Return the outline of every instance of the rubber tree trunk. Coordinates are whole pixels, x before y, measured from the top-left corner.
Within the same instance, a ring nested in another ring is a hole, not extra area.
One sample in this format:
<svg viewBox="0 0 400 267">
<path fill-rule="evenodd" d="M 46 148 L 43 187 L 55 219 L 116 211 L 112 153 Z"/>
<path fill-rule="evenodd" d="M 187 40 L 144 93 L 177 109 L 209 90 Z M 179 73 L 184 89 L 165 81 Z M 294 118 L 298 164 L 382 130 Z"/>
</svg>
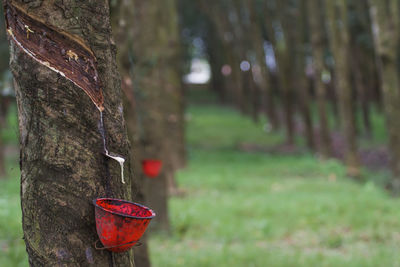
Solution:
<svg viewBox="0 0 400 267">
<path fill-rule="evenodd" d="M 356 177 L 360 175 L 360 166 L 357 146 L 356 127 L 355 109 L 353 105 L 353 96 L 351 80 L 351 76 L 350 53 L 351 49 L 350 44 L 350 31 L 348 19 L 349 19 L 348 8 L 346 0 L 328 0 L 326 8 L 327 8 L 328 19 L 331 32 L 331 45 L 335 61 L 336 74 L 340 115 L 341 126 L 345 140 L 346 145 L 345 160 L 347 167 L 347 172 L 349 176 Z"/>
<path fill-rule="evenodd" d="M 205 26 L 207 34 L 203 36 L 205 43 L 205 48 L 210 66 L 211 75 L 211 79 L 210 84 L 212 91 L 216 93 L 221 104 L 227 104 L 229 99 L 229 91 L 226 85 L 225 77 L 222 72 L 222 69 L 225 64 L 227 64 L 225 57 L 223 46 L 222 42 L 213 24 L 201 8 L 202 8 L 200 4 L 196 1 L 196 7 L 199 8 L 201 13 L 206 21 L 205 22 Z M 185 12 L 183 9 L 181 13 Z M 185 7 L 180 7 L 182 9 Z"/>
<path fill-rule="evenodd" d="M 307 8 L 306 4 L 306 0 L 300 0 L 297 7 L 299 10 L 297 17 L 299 21 L 296 34 L 295 35 L 297 40 L 296 44 L 296 52 L 295 71 L 296 79 L 299 89 L 298 100 L 299 98 L 299 107 L 304 126 L 304 136 L 308 149 L 312 151 L 315 150 L 315 144 L 313 124 L 311 113 L 311 105 L 310 86 L 309 79 L 306 75 L 306 59 L 309 55 L 307 51 L 307 47 L 309 43 L 308 30 L 309 29 Z"/>
<path fill-rule="evenodd" d="M 370 102 L 376 105 L 380 111 L 383 109 L 382 99 L 381 76 L 381 72 L 379 68 L 377 47 L 374 45 L 372 46 L 368 46 L 369 49 L 364 52 L 362 59 L 366 61 L 366 63 L 360 63 L 364 66 L 362 67 L 368 69 L 363 73 L 365 74 L 364 81 L 368 88 Z M 360 23 L 365 30 L 365 34 L 370 42 L 370 43 L 374 43 L 373 23 L 371 15 L 370 8 L 371 1 L 367 0 L 361 1 L 354 1 L 357 9 L 358 14 L 360 14 Z"/>
<path fill-rule="evenodd" d="M 286 133 L 286 140 L 287 144 L 292 145 L 294 144 L 294 137 L 295 133 L 294 122 L 294 91 L 292 79 L 293 71 L 291 63 L 292 58 L 291 58 L 293 50 L 290 49 L 293 47 L 288 47 L 288 35 L 284 33 L 284 40 L 276 40 L 275 35 L 276 35 L 275 28 L 272 27 L 273 23 L 278 23 L 283 26 L 286 15 L 285 4 L 280 1 L 273 1 L 275 9 L 267 9 L 269 19 L 267 22 L 267 30 L 275 49 L 278 68 L 278 75 L 281 92 L 282 103 L 284 110 L 284 121 Z"/>
<path fill-rule="evenodd" d="M 391 186 L 395 193 L 400 193 L 400 140 L 399 136 L 400 130 L 400 120 L 398 119 L 400 112 L 400 93 L 399 86 L 398 69 L 399 23 L 399 3 L 395 0 L 382 1 L 375 0 L 371 2 L 371 10 L 374 23 L 374 32 L 375 42 L 379 56 L 379 64 L 381 68 L 382 86 L 383 92 L 384 106 L 389 139 L 389 147 L 391 154 L 391 164 L 393 175 Z"/>
<path fill-rule="evenodd" d="M 125 169 L 126 184 L 121 183 L 119 163 L 104 157 L 102 136 L 99 130 L 100 110 L 104 108 L 105 137 L 109 151 L 130 158 L 130 150 L 123 118 L 119 75 L 116 68 L 115 49 L 111 35 L 108 1 L 62 2 L 42 2 L 38 5 L 29 5 L 19 1 L 5 1 L 11 54 L 11 68 L 14 76 L 18 110 L 20 137 L 21 197 L 24 238 L 31 266 L 134 266 L 132 252 L 114 254 L 104 250 L 96 250 L 93 245 L 98 238 L 95 225 L 93 199 L 100 197 L 112 197 L 131 200 L 131 177 L 129 161 Z"/>
<path fill-rule="evenodd" d="M 352 60 L 352 67 L 355 86 L 357 92 L 359 105 L 362 113 L 362 119 L 363 133 L 368 137 L 372 137 L 371 112 L 372 97 L 376 84 L 376 61 L 375 63 L 376 53 L 373 45 L 373 39 L 371 33 L 371 26 L 369 13 L 368 0 L 359 1 L 351 0 L 349 2 L 349 13 L 352 18 L 352 23 L 350 23 L 350 43 L 353 56 L 355 60 Z"/>
<path fill-rule="evenodd" d="M 269 77 L 269 72 L 266 64 L 264 46 L 264 42 L 261 25 L 256 12 L 257 8 L 255 0 L 247 0 L 246 3 L 249 14 L 250 23 L 249 32 L 254 50 L 257 62 L 260 69 L 259 77 L 259 81 L 260 93 L 265 100 L 265 109 L 266 115 L 271 126 L 273 130 L 277 130 L 279 127 L 279 123 L 276 111 L 276 105 L 274 100 L 272 86 Z"/>
<path fill-rule="evenodd" d="M 324 32 L 322 18 L 323 4 L 321 0 L 308 0 L 308 9 L 310 16 L 311 41 L 314 67 L 316 99 L 319 118 L 319 128 L 320 150 L 321 155 L 326 158 L 332 156 L 331 139 L 329 129 L 327 111 L 327 102 L 326 100 L 327 96 L 326 87 L 322 80 L 322 73 L 324 69 Z"/>
<path fill-rule="evenodd" d="M 155 222 L 153 226 L 160 230 L 169 231 L 167 180 L 171 168 L 168 161 L 168 150 L 166 130 L 165 115 L 164 105 L 166 90 L 171 85 L 165 85 L 168 81 L 165 75 L 167 66 L 164 53 L 168 50 L 168 23 L 165 21 L 167 13 L 164 14 L 164 1 L 162 4 L 154 0 L 148 1 L 134 0 L 134 22 L 135 27 L 134 32 L 133 52 L 134 76 L 133 84 L 137 109 L 140 141 L 142 146 L 142 155 L 143 159 L 158 159 L 163 161 L 164 165 L 160 175 L 153 179 L 146 178 L 144 186 L 148 205 L 154 209 L 157 215 Z"/>
<path fill-rule="evenodd" d="M 121 86 L 122 86 L 124 109 L 124 115 L 127 127 L 129 140 L 131 144 L 131 156 L 130 161 L 133 167 L 133 174 L 135 178 L 132 184 L 132 197 L 135 202 L 142 203 L 146 203 L 146 198 L 144 190 L 144 177 L 141 170 L 142 150 L 140 141 L 137 113 L 132 80 L 133 73 L 132 56 L 133 52 L 132 50 L 134 22 L 133 18 L 135 9 L 133 0 L 121 0 L 113 3 L 111 14 L 114 37 L 117 45 L 117 61 L 122 80 Z M 145 234 L 141 239 L 142 245 L 134 247 L 134 255 L 136 265 L 142 267 L 151 267 L 147 242 L 147 235 Z"/>
<path fill-rule="evenodd" d="M 184 89 L 182 81 L 183 72 L 181 66 L 183 65 L 182 50 L 178 20 L 178 9 L 176 0 L 162 1 L 163 4 L 155 3 L 158 7 L 162 15 L 159 19 L 163 29 L 163 32 L 159 39 L 162 57 L 161 61 L 163 70 L 162 71 L 161 82 L 163 93 L 162 108 L 165 112 L 164 117 L 167 138 L 165 138 L 167 143 L 168 161 L 172 169 L 171 174 L 175 173 L 175 171 L 185 166 L 186 157 L 184 117 Z M 169 184 L 175 187 L 173 190 L 177 190 L 174 175 L 170 175 Z"/>
<path fill-rule="evenodd" d="M 312 150 L 314 149 L 314 145 L 312 123 L 309 105 L 309 94 L 308 81 L 305 74 L 306 46 L 305 39 L 306 41 L 305 31 L 304 27 L 307 26 L 304 20 L 301 16 L 304 11 L 299 1 L 295 2 L 285 0 L 280 2 L 280 9 L 283 9 L 285 13 L 281 14 L 281 20 L 283 29 L 285 36 L 286 56 L 290 66 L 287 75 L 289 75 L 289 84 L 293 91 L 293 94 L 298 101 L 297 102 L 304 125 L 304 135 L 308 148 Z"/>
<path fill-rule="evenodd" d="M 206 1 L 198 0 L 199 6 L 204 14 L 208 16 L 215 28 L 218 36 L 220 36 L 222 45 L 224 52 L 224 57 L 228 66 L 231 68 L 231 73 L 226 78 L 226 87 L 229 91 L 225 98 L 237 107 L 242 113 L 246 113 L 246 100 L 245 102 L 246 95 L 243 86 L 243 74 L 240 68 L 241 59 L 238 50 L 238 45 L 234 37 L 234 34 L 232 30 L 232 25 L 227 16 L 226 7 L 224 7 L 222 2 L 208 0 Z"/>
</svg>

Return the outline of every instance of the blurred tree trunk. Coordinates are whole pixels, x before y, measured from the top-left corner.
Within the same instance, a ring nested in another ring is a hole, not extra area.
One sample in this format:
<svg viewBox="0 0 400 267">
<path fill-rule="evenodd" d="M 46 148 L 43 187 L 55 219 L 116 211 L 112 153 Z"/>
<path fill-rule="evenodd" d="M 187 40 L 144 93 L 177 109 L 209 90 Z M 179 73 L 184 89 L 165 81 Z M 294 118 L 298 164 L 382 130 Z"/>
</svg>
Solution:
<svg viewBox="0 0 400 267">
<path fill-rule="evenodd" d="M 133 0 L 120 0 L 112 3 L 111 17 L 114 36 L 117 46 L 117 61 L 122 80 L 121 85 L 123 94 L 124 114 L 128 132 L 128 137 L 131 144 L 131 156 L 130 161 L 133 168 L 132 172 L 135 177 L 132 183 L 132 197 L 135 202 L 142 203 L 146 203 L 146 198 L 144 190 L 144 184 L 145 178 L 141 170 L 141 162 L 143 159 L 141 153 L 142 150 L 140 140 L 136 106 L 132 81 L 133 68 L 132 63 L 132 49 L 134 29 L 135 26 L 133 18 L 135 8 Z M 147 237 L 146 233 L 141 239 L 142 245 L 134 247 L 134 256 L 136 265 L 142 267 L 151 267 L 148 251 Z"/>
<path fill-rule="evenodd" d="M 348 16 L 348 8 L 346 0 L 327 0 L 327 6 L 328 20 L 331 32 L 331 44 L 334 57 L 339 101 L 339 105 L 342 127 L 346 145 L 345 159 L 347 167 L 347 171 L 348 175 L 355 177 L 359 176 L 360 170 L 356 137 L 356 128 L 355 124 L 356 120 L 355 115 L 355 110 L 353 107 L 353 98 L 351 80 L 350 81 L 351 68 L 349 60 L 350 58 L 350 38 Z"/>
<path fill-rule="evenodd" d="M 321 0 L 308 0 L 308 9 L 310 16 L 311 42 L 312 46 L 314 69 L 317 107 L 319 118 L 319 129 L 320 151 L 323 157 L 330 157 L 332 154 L 331 139 L 329 129 L 326 98 L 327 97 L 326 88 L 322 79 L 322 73 L 324 69 L 324 28 L 323 19 L 322 21 L 323 4 Z"/>
<path fill-rule="evenodd" d="M 250 68 L 251 69 L 243 71 L 242 69 L 243 75 L 242 73 L 243 81 L 242 86 L 247 93 L 245 94 L 246 96 L 245 104 L 246 106 L 246 113 L 250 113 L 251 117 L 255 123 L 259 121 L 259 113 L 258 111 L 260 107 L 259 104 L 259 98 L 257 98 L 258 94 L 258 88 L 255 84 L 253 75 L 252 71 L 252 67 L 250 62 L 248 62 L 250 66 Z"/>
<path fill-rule="evenodd" d="M 252 71 L 254 60 L 252 60 L 251 42 L 250 29 L 250 23 L 245 4 L 247 3 L 240 0 L 232 0 L 221 5 L 221 8 L 227 11 L 228 16 L 224 16 L 228 30 L 232 33 L 234 49 L 239 58 L 238 67 L 239 65 L 242 78 L 242 89 L 243 93 L 242 104 L 242 112 L 247 115 L 251 116 L 254 122 L 257 122 L 259 118 L 259 102 L 257 97 L 258 93 L 258 88 L 255 84 Z M 248 64 L 248 70 L 246 65 L 246 64 Z"/>
<path fill-rule="evenodd" d="M 340 118 L 341 119 L 338 102 L 338 96 L 336 80 L 336 71 L 333 65 L 331 64 L 327 64 L 326 60 L 326 56 L 325 58 L 325 67 L 324 71 L 328 76 L 329 74 L 329 80 L 324 81 L 326 89 L 327 92 L 326 92 L 328 100 L 328 106 L 330 111 L 331 109 L 333 120 L 333 124 L 334 124 L 332 128 L 339 129 L 341 124 Z M 329 47 L 329 43 L 327 30 L 324 30 L 324 36 L 323 40 L 324 40 L 323 44 L 325 52 L 327 50 L 331 51 L 331 48 Z"/>
<path fill-rule="evenodd" d="M 308 56 L 307 49 L 307 45 L 309 41 L 309 29 L 307 8 L 306 4 L 306 0 L 299 0 L 298 6 L 299 10 L 299 14 L 297 16 L 298 24 L 297 22 L 298 27 L 296 33 L 297 44 L 296 48 L 295 73 L 297 82 L 299 89 L 298 100 L 299 98 L 299 106 L 304 125 L 304 133 L 305 139 L 307 143 L 307 147 L 311 150 L 315 150 L 315 145 L 313 125 L 311 113 L 310 109 L 311 103 L 311 99 L 309 87 L 309 80 L 306 74 L 306 57 Z"/>
<path fill-rule="evenodd" d="M 216 30 L 211 23 L 207 23 L 207 30 L 208 34 L 205 36 L 206 42 L 206 48 L 209 62 L 211 70 L 211 88 L 218 96 L 219 102 L 222 104 L 226 104 L 228 101 L 228 95 L 229 91 L 226 87 L 225 79 L 222 70 L 223 67 L 226 62 L 224 62 L 224 51 L 223 46 Z"/>
<path fill-rule="evenodd" d="M 199 7 L 205 15 L 206 14 L 214 26 L 217 34 L 220 38 L 224 53 L 224 57 L 226 61 L 226 65 L 230 67 L 230 73 L 226 76 L 225 80 L 227 92 L 226 95 L 226 99 L 235 105 L 242 113 L 246 113 L 246 95 L 243 86 L 243 76 L 240 67 L 241 59 L 237 47 L 238 45 L 233 33 L 231 24 L 228 17 L 227 7 L 225 7 L 223 2 L 208 0 L 198 0 Z"/>
<path fill-rule="evenodd" d="M 389 146 L 391 154 L 391 164 L 393 175 L 391 186 L 395 193 L 400 192 L 400 140 L 399 136 L 400 130 L 400 121 L 398 117 L 400 113 L 400 95 L 398 73 L 398 68 L 399 26 L 399 4 L 397 0 L 389 0 L 385 1 L 377 0 L 372 0 L 372 16 L 374 20 L 374 35 L 379 55 L 379 62 L 381 71 L 384 105 L 386 116 L 386 122 L 388 130 L 389 142 Z"/>
<path fill-rule="evenodd" d="M 278 68 L 278 73 L 282 102 L 284 109 L 284 119 L 285 123 L 287 144 L 292 145 L 294 144 L 294 95 L 294 90 L 292 80 L 292 63 L 293 49 L 287 45 L 293 45 L 287 40 L 288 36 L 286 32 L 283 40 L 277 40 L 273 24 L 278 21 L 283 28 L 284 21 L 286 17 L 285 7 L 281 1 L 270 1 L 271 6 L 267 6 L 267 16 L 269 19 L 266 24 L 268 35 L 271 39 L 271 42 L 275 49 Z"/>
<path fill-rule="evenodd" d="M 271 83 L 269 79 L 269 72 L 267 68 L 264 49 L 264 41 L 263 36 L 261 30 L 261 26 L 256 13 L 257 5 L 256 0 L 247 0 L 246 2 L 249 13 L 250 25 L 249 30 L 256 57 L 257 65 L 259 68 L 259 77 L 255 77 L 259 79 L 259 85 L 262 96 L 265 100 L 265 107 L 266 115 L 271 126 L 273 130 L 277 130 L 279 127 L 279 122 L 276 110 L 275 105 Z"/>
<path fill-rule="evenodd" d="M 243 77 L 242 73 L 240 69 L 240 60 L 238 56 L 234 51 L 232 43 L 228 40 L 225 44 L 225 49 L 227 56 L 228 64 L 231 68 L 231 73 L 229 78 L 230 84 L 229 82 L 229 87 L 231 91 L 233 102 L 237 108 L 243 113 L 245 113 L 245 107 L 244 94 L 242 84 Z"/>
<path fill-rule="evenodd" d="M 353 72 L 353 76 L 355 87 L 357 91 L 358 100 L 361 108 L 363 129 L 369 138 L 372 134 L 370 115 L 369 94 L 369 85 L 366 81 L 367 77 L 364 76 L 368 74 L 368 64 L 371 62 L 366 62 L 367 55 L 361 53 L 359 46 L 356 46 L 353 42 L 351 49 L 353 57 L 354 55 L 354 60 L 350 62 Z"/>
<path fill-rule="evenodd" d="M 310 111 L 309 106 L 309 95 L 307 83 L 307 77 L 305 76 L 306 40 L 306 33 L 305 31 L 307 26 L 306 22 L 302 16 L 302 13 L 306 10 L 300 5 L 304 4 L 299 1 L 292 2 L 287 0 L 280 1 L 280 10 L 285 10 L 285 13 L 280 16 L 285 37 L 285 45 L 287 50 L 286 55 L 288 63 L 287 72 L 290 88 L 291 86 L 294 95 L 299 99 L 298 104 L 304 124 L 304 133 L 307 145 L 312 151 L 314 148 L 313 131 Z"/>
<path fill-rule="evenodd" d="M 352 53 L 355 60 L 351 60 L 355 86 L 357 90 L 359 104 L 361 109 L 363 130 L 368 138 L 372 136 L 372 128 L 370 116 L 371 97 L 376 89 L 377 80 L 376 61 L 375 63 L 376 53 L 374 49 L 371 31 L 371 25 L 369 17 L 369 10 L 367 0 L 349 0 L 349 16 L 353 18 L 350 21 L 350 41 Z M 379 103 L 379 95 L 377 100 Z"/>
<path fill-rule="evenodd" d="M 178 22 L 177 0 L 168 0 L 164 5 L 158 4 L 163 14 L 161 23 L 165 26 L 164 34 L 169 33 L 161 37 L 163 38 L 160 41 L 164 44 L 163 57 L 162 63 L 164 68 L 161 82 L 164 84 L 163 89 L 165 93 L 162 103 L 165 107 L 164 119 L 166 123 L 167 146 L 169 164 L 172 169 L 170 173 L 169 187 L 173 192 L 178 190 L 174 176 L 175 171 L 185 166 L 186 162 L 185 134 L 184 121 L 184 89 L 182 81 L 183 72 L 182 67 L 183 63 L 181 42 L 180 37 L 180 28 Z"/>
<path fill-rule="evenodd" d="M 364 48 L 363 53 L 360 57 L 364 61 L 360 63 L 365 70 L 363 71 L 364 75 L 364 83 L 368 88 L 368 96 L 369 100 L 377 106 L 379 110 L 383 109 L 382 91 L 381 84 L 381 73 L 378 66 L 379 56 L 377 51 L 377 47 L 374 45 L 373 26 L 373 22 L 371 17 L 370 8 L 370 0 L 365 0 L 357 1 L 353 0 L 360 18 L 360 23 L 363 27 L 365 36 L 366 37 L 362 38 L 368 40 L 368 44 Z"/>
<path fill-rule="evenodd" d="M 134 70 L 133 83 L 138 115 L 143 159 L 159 159 L 163 161 L 163 167 L 159 176 L 154 179 L 145 179 L 145 193 L 148 203 L 155 211 L 157 215 L 154 226 L 158 229 L 168 231 L 169 227 L 168 208 L 168 183 L 167 178 L 174 170 L 170 159 L 176 151 L 168 151 L 172 148 L 169 142 L 171 128 L 167 129 L 167 125 L 176 126 L 167 121 L 170 115 L 177 116 L 169 110 L 168 104 L 173 105 L 177 104 L 170 98 L 175 96 L 175 91 L 179 90 L 177 76 L 171 72 L 177 70 L 167 70 L 175 68 L 170 59 L 175 59 L 175 40 L 171 39 L 174 35 L 174 29 L 171 28 L 176 18 L 171 18 L 171 8 L 175 6 L 175 1 L 165 1 L 161 3 L 155 0 L 144 1 L 134 0 L 134 26 L 133 58 Z M 179 120 L 176 116 L 172 119 Z M 178 130 L 174 126 L 173 130 Z"/>
<path fill-rule="evenodd" d="M 103 144 L 99 126 L 100 115 L 99 111 L 82 89 L 47 67 L 48 63 L 42 64 L 32 58 L 10 38 L 11 58 L 11 68 L 14 76 L 18 107 L 21 151 L 21 197 L 24 237 L 31 266 L 134 266 L 132 252 L 114 254 L 107 251 L 96 250 L 93 244 L 98 238 L 95 224 L 93 199 L 100 197 L 112 197 L 131 200 L 131 183 L 130 163 L 126 164 L 126 184 L 121 183 L 119 163 L 102 156 Z M 17 5 L 30 14 L 40 18 L 46 18 L 46 26 L 40 23 L 28 33 L 24 42 L 29 43 L 39 39 L 53 40 L 52 45 L 62 48 L 70 38 L 77 40 L 76 46 L 64 47 L 69 50 L 70 61 L 82 62 L 79 51 L 90 49 L 97 60 L 96 66 L 98 73 L 97 79 L 101 81 L 104 98 L 104 123 L 107 131 L 105 135 L 109 150 L 129 159 L 130 153 L 123 116 L 119 75 L 117 71 L 109 15 L 108 1 L 56 3 L 44 2 L 37 6 L 24 4 L 20 1 L 6 1 L 6 7 Z M 67 32 L 62 41 L 54 41 L 55 33 L 47 28 L 47 24 L 58 32 Z M 18 11 L 16 16 L 8 15 L 8 19 L 20 20 L 22 13 Z M 52 66 L 59 71 L 65 71 L 61 65 Z M 35 55 L 43 55 L 44 50 L 38 50 Z M 32 29 L 32 25 L 27 25 L 24 29 Z M 46 31 L 46 36 L 40 33 Z"/>
</svg>

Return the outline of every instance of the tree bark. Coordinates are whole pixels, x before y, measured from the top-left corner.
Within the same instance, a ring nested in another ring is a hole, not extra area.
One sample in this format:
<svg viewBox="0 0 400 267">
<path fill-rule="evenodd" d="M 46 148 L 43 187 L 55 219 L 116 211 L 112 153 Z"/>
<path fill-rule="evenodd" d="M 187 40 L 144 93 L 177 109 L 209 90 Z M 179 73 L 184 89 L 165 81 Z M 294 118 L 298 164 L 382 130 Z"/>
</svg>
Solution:
<svg viewBox="0 0 400 267">
<path fill-rule="evenodd" d="M 224 3 L 210 0 L 198 0 L 198 3 L 203 13 L 207 15 L 214 26 L 219 37 L 220 36 L 226 62 L 231 69 L 231 73 L 226 78 L 226 87 L 230 93 L 226 95 L 226 99 L 234 105 L 243 113 L 247 112 L 247 106 L 245 90 L 243 87 L 244 79 L 243 74 L 240 68 L 240 64 L 243 59 L 241 53 L 239 41 L 235 42 L 237 37 L 232 29 L 233 28 L 226 11 L 229 6 L 224 6 Z M 235 11 L 228 11 L 233 13 L 234 15 Z"/>
<path fill-rule="evenodd" d="M 163 101 L 166 101 L 167 90 L 172 90 L 167 77 L 168 60 L 168 54 L 172 51 L 168 51 L 170 44 L 168 28 L 169 23 L 167 13 L 164 13 L 166 2 L 161 3 L 155 0 L 146 1 L 134 0 L 135 5 L 134 18 L 134 35 L 133 50 L 134 78 L 133 83 L 137 108 L 139 131 L 141 145 L 142 159 L 158 159 L 163 161 L 163 167 L 160 175 L 153 179 L 145 179 L 144 187 L 148 205 L 154 209 L 157 215 L 154 222 L 153 227 L 162 230 L 169 231 L 167 177 L 172 170 L 168 157 L 168 150 L 166 124 L 166 110 Z M 141 30 L 146 28 L 146 32 Z"/>
<path fill-rule="evenodd" d="M 218 96 L 219 102 L 222 104 L 227 104 L 229 100 L 229 91 L 226 85 L 225 77 L 222 73 L 222 69 L 225 63 L 226 64 L 224 56 L 225 56 L 223 46 L 216 30 L 211 23 L 207 23 L 207 33 L 205 37 L 207 55 L 211 70 L 211 88 Z"/>
<path fill-rule="evenodd" d="M 379 57 L 378 61 L 381 71 L 384 106 L 389 139 L 389 147 L 391 154 L 391 165 L 393 174 L 393 178 L 390 186 L 396 194 L 400 192 L 400 140 L 399 136 L 400 130 L 400 122 L 398 118 L 400 111 L 400 95 L 398 73 L 398 64 L 399 26 L 399 3 L 395 0 L 382 1 L 378 0 L 372 0 L 371 5 L 372 17 L 374 21 L 374 37 Z"/>
<path fill-rule="evenodd" d="M 279 124 L 277 115 L 276 110 L 276 106 L 273 95 L 273 91 L 271 85 L 269 77 L 269 72 L 266 64 L 264 48 L 264 41 L 262 33 L 261 28 L 260 22 L 256 13 L 257 5 L 256 1 L 252 0 L 246 0 L 246 6 L 248 10 L 250 23 L 249 28 L 249 36 L 255 53 L 256 63 L 259 68 L 260 72 L 258 76 L 259 82 L 258 84 L 261 96 L 265 99 L 265 109 L 266 115 L 271 126 L 273 130 L 277 130 L 279 128 Z M 257 100 L 260 96 L 256 94 Z"/>
<path fill-rule="evenodd" d="M 18 109 L 20 134 L 21 199 L 23 219 L 24 238 L 31 266 L 134 266 L 132 252 L 114 254 L 107 251 L 96 250 L 93 244 L 98 238 L 95 224 L 93 199 L 100 197 L 112 197 L 131 200 L 131 175 L 129 162 L 125 165 L 126 184 L 121 183 L 119 163 L 103 156 L 103 142 L 99 127 L 100 114 L 98 109 L 104 108 L 105 135 L 108 149 L 127 158 L 131 156 L 123 117 L 119 74 L 116 69 L 115 48 L 111 35 L 108 1 L 62 2 L 32 2 L 25 4 L 20 0 L 5 1 L 7 19 L 9 27 L 11 58 L 11 68 L 14 75 Z M 81 76 L 82 80 L 92 79 L 97 82 L 84 85 L 75 80 L 78 74 L 89 76 Z M 56 52 L 49 58 L 52 62 L 43 61 L 50 49 Z M 63 66 L 75 67 L 77 71 L 71 73 Z M 55 60 L 65 56 L 65 61 Z M 44 50 L 35 45 L 44 45 Z M 97 76 L 90 76 L 97 70 Z M 66 79 L 58 73 L 64 73 Z M 104 96 L 102 104 L 100 95 Z"/>
<path fill-rule="evenodd" d="M 363 69 L 367 69 L 364 72 L 364 83 L 368 90 L 369 96 L 367 96 L 371 103 L 375 103 L 379 110 L 383 110 L 382 98 L 381 77 L 381 73 L 378 66 L 379 63 L 377 48 L 375 45 L 369 45 L 363 52 L 362 59 L 365 63 L 362 62 Z M 365 34 L 369 44 L 374 44 L 373 22 L 370 11 L 370 0 L 363 0 L 361 1 L 354 1 L 356 6 L 357 11 L 360 15 L 360 23 L 365 31 Z"/>
<path fill-rule="evenodd" d="M 293 92 L 293 97 L 299 99 L 298 103 L 298 107 L 304 123 L 304 134 L 308 148 L 312 150 L 314 149 L 313 131 L 311 116 L 309 108 L 309 95 L 307 83 L 307 78 L 305 74 L 305 68 L 306 52 L 305 48 L 306 44 L 306 32 L 305 34 L 306 23 L 304 15 L 305 8 L 302 8 L 300 1 L 290 2 L 292 1 L 281 1 L 280 9 L 283 9 L 285 13 L 281 15 L 282 25 L 285 37 L 285 46 L 287 51 L 286 54 L 288 67 L 286 72 L 288 76 L 289 84 Z"/>
<path fill-rule="evenodd" d="M 376 85 L 377 75 L 375 58 L 376 60 L 376 52 L 373 45 L 373 40 L 371 30 L 371 25 L 369 13 L 368 0 L 359 1 L 351 0 L 349 2 L 349 9 L 350 15 L 353 19 L 349 22 L 350 30 L 350 42 L 353 58 L 356 60 L 352 60 L 352 66 L 354 81 L 357 92 L 359 105 L 361 109 L 363 130 L 367 137 L 372 137 L 372 127 L 370 115 L 371 113 L 370 109 L 373 98 L 372 98 Z M 379 95 L 376 100 L 379 101 Z"/>
<path fill-rule="evenodd" d="M 348 8 L 346 0 L 328 0 L 327 3 L 328 19 L 331 31 L 332 49 L 335 61 L 336 76 L 339 100 L 339 106 L 343 133 L 346 143 L 345 161 L 346 161 L 348 175 L 355 177 L 360 176 L 360 170 L 356 136 L 356 124 L 355 112 L 353 105 L 353 97 L 351 79 L 350 80 L 351 69 L 349 60 L 350 58 L 350 38 L 348 18 Z"/>
<path fill-rule="evenodd" d="M 172 169 L 169 177 L 171 191 L 178 191 L 174 173 L 185 166 L 186 158 L 185 135 L 184 110 L 184 89 L 182 81 L 182 67 L 183 62 L 181 49 L 180 30 L 178 23 L 177 0 L 164 1 L 162 5 L 158 3 L 156 4 L 162 12 L 163 16 L 160 18 L 164 29 L 164 34 L 168 32 L 167 36 L 160 37 L 161 46 L 162 64 L 163 69 L 161 79 L 162 89 L 164 94 L 162 103 L 164 112 L 164 119 L 166 130 L 166 137 L 168 156 L 168 162 Z"/>
<path fill-rule="evenodd" d="M 304 128 L 304 136 L 308 147 L 311 151 L 315 150 L 315 145 L 313 123 L 310 109 L 311 103 L 311 99 L 309 87 L 309 80 L 306 74 L 306 58 L 308 55 L 307 50 L 307 46 L 309 41 L 308 36 L 308 30 L 309 26 L 307 18 L 308 13 L 307 12 L 306 0 L 301 0 L 298 7 L 299 9 L 298 20 L 300 20 L 297 30 L 298 31 L 297 36 L 298 43 L 297 46 L 295 70 L 296 79 L 299 88 L 299 92 L 298 96 L 299 100 L 299 107 L 301 115 L 303 120 Z"/>
<path fill-rule="evenodd" d="M 274 9 L 267 9 L 268 15 L 267 28 L 268 34 L 275 49 L 278 68 L 278 75 L 281 92 L 282 103 L 284 110 L 284 120 L 286 131 L 286 142 L 290 145 L 294 145 L 294 137 L 295 133 L 294 122 L 294 91 L 292 79 L 293 72 L 291 62 L 293 54 L 291 54 L 293 51 L 291 46 L 292 44 L 287 40 L 288 38 L 287 30 L 286 23 L 286 15 L 285 3 L 278 1 L 273 1 L 274 5 Z M 284 35 L 284 40 L 276 40 L 275 35 L 275 28 L 272 26 L 274 22 L 279 22 L 283 29 Z"/>
<path fill-rule="evenodd" d="M 145 178 L 141 170 L 141 161 L 143 160 L 142 151 L 140 140 L 136 106 L 133 84 L 132 47 L 134 36 L 133 30 L 136 26 L 133 19 L 135 7 L 133 0 L 119 0 L 112 5 L 112 10 L 111 14 L 113 30 L 118 49 L 117 56 L 117 61 L 122 80 L 121 84 L 123 93 L 124 112 L 128 133 L 128 137 L 131 144 L 131 156 L 130 161 L 133 167 L 133 172 L 136 179 L 132 182 L 132 197 L 135 202 L 142 203 L 147 202 L 144 190 Z M 142 246 L 134 247 L 134 256 L 136 265 L 142 267 L 150 267 L 151 265 L 148 251 L 147 238 L 146 234 L 141 237 Z"/>
<path fill-rule="evenodd" d="M 324 47 L 323 32 L 324 32 L 322 20 L 322 12 L 323 8 L 321 0 L 308 0 L 308 8 L 310 16 L 311 40 L 313 58 L 314 68 L 316 95 L 317 107 L 319 118 L 320 151 L 322 156 L 326 158 L 332 156 L 331 140 L 328 122 L 326 96 L 327 98 L 326 87 L 322 80 L 322 73 L 324 69 Z"/>
</svg>

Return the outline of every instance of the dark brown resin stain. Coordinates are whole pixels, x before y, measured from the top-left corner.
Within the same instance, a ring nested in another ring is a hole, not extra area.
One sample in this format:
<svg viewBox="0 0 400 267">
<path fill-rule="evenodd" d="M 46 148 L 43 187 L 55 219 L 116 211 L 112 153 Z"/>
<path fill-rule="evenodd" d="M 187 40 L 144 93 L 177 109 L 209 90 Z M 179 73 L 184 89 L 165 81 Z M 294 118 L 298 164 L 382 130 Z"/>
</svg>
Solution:
<svg viewBox="0 0 400 267">
<path fill-rule="evenodd" d="M 96 68 L 96 59 L 93 53 L 81 39 L 61 31 L 36 19 L 29 15 L 22 9 L 12 4 L 8 1 L 5 1 L 4 8 L 7 30 L 9 35 L 22 50 L 39 62 L 60 74 L 71 81 L 85 91 L 101 112 L 104 108 L 103 105 L 104 101 L 100 82 Z"/>
</svg>

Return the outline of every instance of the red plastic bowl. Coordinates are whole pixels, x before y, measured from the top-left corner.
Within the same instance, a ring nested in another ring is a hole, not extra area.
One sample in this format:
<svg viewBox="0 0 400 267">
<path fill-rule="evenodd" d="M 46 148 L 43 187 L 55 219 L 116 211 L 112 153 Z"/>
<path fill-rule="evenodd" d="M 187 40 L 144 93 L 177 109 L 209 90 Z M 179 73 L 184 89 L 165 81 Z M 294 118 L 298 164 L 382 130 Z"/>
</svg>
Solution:
<svg viewBox="0 0 400 267">
<path fill-rule="evenodd" d="M 157 177 L 160 173 L 162 165 L 162 161 L 161 160 L 151 159 L 146 159 L 142 161 L 142 169 L 146 176 L 153 178 Z"/>
<path fill-rule="evenodd" d="M 139 204 L 123 200 L 110 198 L 98 198 L 93 201 L 95 208 L 96 229 L 101 242 L 106 249 L 115 252 L 122 252 L 126 251 L 136 244 L 144 233 L 150 221 L 156 214 L 150 209 Z"/>
</svg>

